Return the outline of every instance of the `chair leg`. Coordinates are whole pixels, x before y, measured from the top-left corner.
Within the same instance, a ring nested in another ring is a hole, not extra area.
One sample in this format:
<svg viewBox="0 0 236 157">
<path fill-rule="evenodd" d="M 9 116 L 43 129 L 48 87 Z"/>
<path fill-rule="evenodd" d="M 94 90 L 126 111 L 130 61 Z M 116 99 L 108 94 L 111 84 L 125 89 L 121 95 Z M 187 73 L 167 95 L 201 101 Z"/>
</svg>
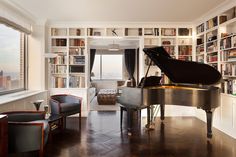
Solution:
<svg viewBox="0 0 236 157">
<path fill-rule="evenodd" d="M 81 131 L 81 122 L 82 116 L 80 111 L 79 116 L 79 128 Z"/>
<path fill-rule="evenodd" d="M 120 107 L 120 128 L 122 128 L 123 116 L 123 107 Z"/>
<path fill-rule="evenodd" d="M 63 124 L 63 129 L 67 128 L 66 127 L 66 116 L 64 116 L 63 119 L 62 126 Z"/>
<path fill-rule="evenodd" d="M 39 157 L 44 157 L 44 152 L 43 148 L 39 150 Z"/>
</svg>

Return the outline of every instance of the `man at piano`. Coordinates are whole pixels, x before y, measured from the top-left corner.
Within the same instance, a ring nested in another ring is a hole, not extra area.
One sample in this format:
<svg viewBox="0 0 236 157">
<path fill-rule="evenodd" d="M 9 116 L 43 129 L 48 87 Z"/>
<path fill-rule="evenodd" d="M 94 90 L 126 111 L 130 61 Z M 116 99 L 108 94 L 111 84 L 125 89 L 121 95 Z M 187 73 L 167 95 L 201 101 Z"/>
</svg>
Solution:
<svg viewBox="0 0 236 157">
<path fill-rule="evenodd" d="M 201 63 L 189 61 L 185 61 L 174 59 L 167 53 L 163 47 L 155 47 L 153 48 L 144 48 L 143 50 L 150 59 L 151 60 L 145 76 L 140 83 L 138 88 L 132 88 L 128 87 L 122 89 L 122 93 L 118 100 L 121 105 L 121 117 L 124 109 L 127 111 L 127 115 L 128 131 L 131 132 L 132 128 L 131 120 L 133 111 L 139 111 L 144 108 L 147 108 L 148 113 L 147 116 L 147 126 L 150 126 L 150 106 L 160 104 L 161 120 L 164 120 L 165 105 L 172 104 L 170 105 L 193 106 L 202 109 L 206 112 L 207 128 L 207 137 L 210 138 L 212 137 L 212 121 L 214 109 L 220 105 L 220 88 L 215 86 L 222 80 L 222 76 L 216 69 L 209 65 Z M 151 78 L 147 77 L 150 66 L 152 62 L 159 67 L 164 74 L 171 80 L 172 84 L 160 84 L 160 79 Z"/>
</svg>

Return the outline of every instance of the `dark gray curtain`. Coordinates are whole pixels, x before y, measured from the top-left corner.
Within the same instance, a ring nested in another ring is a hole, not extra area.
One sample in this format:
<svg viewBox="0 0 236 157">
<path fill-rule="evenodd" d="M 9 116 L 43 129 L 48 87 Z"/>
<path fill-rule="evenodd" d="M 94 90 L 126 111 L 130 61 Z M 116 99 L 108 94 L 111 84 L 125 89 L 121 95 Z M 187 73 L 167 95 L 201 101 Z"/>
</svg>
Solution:
<svg viewBox="0 0 236 157">
<path fill-rule="evenodd" d="M 135 87 L 136 83 L 135 79 L 133 75 L 134 75 L 135 68 L 135 64 L 136 50 L 134 49 L 125 49 L 124 54 L 125 58 L 125 62 L 126 68 L 129 74 L 129 80 L 132 80 L 133 87 L 134 85 Z"/>
<path fill-rule="evenodd" d="M 94 63 L 95 56 L 96 52 L 96 49 L 90 49 L 90 74 L 91 74 Z M 91 81 L 91 76 L 90 79 Z"/>
</svg>

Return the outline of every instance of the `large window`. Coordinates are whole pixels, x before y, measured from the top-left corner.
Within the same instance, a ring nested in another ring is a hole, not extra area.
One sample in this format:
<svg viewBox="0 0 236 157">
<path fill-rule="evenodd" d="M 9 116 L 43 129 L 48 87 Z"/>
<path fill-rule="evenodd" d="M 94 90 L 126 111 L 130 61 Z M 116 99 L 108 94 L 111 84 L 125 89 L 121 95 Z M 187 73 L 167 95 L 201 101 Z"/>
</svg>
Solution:
<svg viewBox="0 0 236 157">
<path fill-rule="evenodd" d="M 92 71 L 92 79 L 97 79 L 95 80 L 101 79 L 105 79 L 105 80 L 109 79 L 116 80 L 120 80 L 122 79 L 122 75 L 123 71 L 122 72 L 123 60 L 122 62 L 123 55 L 121 54 L 110 54 L 112 55 L 106 54 L 96 54 L 95 57 L 94 63 Z"/>
<path fill-rule="evenodd" d="M 16 30 L 12 28 L 2 24 L 0 24 L 0 95 L 17 91 L 24 90 L 25 88 L 25 72 L 24 74 L 25 66 L 25 52 L 24 43 L 25 35 L 19 31 Z"/>
</svg>

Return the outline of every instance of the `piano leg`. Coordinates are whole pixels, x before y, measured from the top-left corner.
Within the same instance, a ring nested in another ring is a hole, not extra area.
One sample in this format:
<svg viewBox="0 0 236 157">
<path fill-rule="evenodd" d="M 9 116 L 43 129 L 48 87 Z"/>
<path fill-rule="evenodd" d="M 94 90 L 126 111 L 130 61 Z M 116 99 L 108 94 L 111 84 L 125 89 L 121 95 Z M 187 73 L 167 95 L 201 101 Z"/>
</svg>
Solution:
<svg viewBox="0 0 236 157">
<path fill-rule="evenodd" d="M 165 105 L 164 104 L 160 104 L 160 110 L 161 118 L 160 116 L 161 120 L 164 120 L 165 116 L 164 118 L 165 114 Z"/>
<path fill-rule="evenodd" d="M 131 124 L 132 125 L 131 119 L 132 119 L 131 115 L 132 117 L 132 109 L 127 108 L 127 126 L 128 134 L 131 132 L 132 128 Z"/>
<path fill-rule="evenodd" d="M 150 110 L 150 106 L 148 106 L 147 109 L 147 121 L 146 128 L 149 128 L 151 121 L 151 115 Z"/>
<path fill-rule="evenodd" d="M 205 110 L 206 114 L 207 122 L 207 136 L 208 138 L 212 138 L 212 125 L 213 111 L 215 110 Z"/>
</svg>

